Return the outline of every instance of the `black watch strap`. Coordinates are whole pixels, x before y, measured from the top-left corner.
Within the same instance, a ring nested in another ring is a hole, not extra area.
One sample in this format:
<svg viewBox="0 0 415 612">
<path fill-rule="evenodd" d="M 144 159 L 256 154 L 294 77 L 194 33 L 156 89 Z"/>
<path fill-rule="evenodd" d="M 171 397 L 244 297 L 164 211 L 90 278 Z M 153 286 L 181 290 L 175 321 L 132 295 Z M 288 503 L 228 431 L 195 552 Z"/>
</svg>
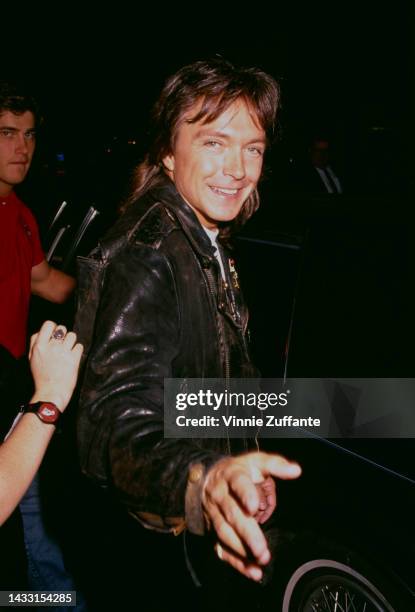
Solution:
<svg viewBox="0 0 415 612">
<path fill-rule="evenodd" d="M 45 401 L 37 401 L 39 402 L 30 403 L 22 405 L 20 409 L 21 413 L 32 413 L 36 414 L 41 421 L 48 424 L 52 424 L 56 425 L 61 415 L 62 414 L 54 403 Z"/>
</svg>

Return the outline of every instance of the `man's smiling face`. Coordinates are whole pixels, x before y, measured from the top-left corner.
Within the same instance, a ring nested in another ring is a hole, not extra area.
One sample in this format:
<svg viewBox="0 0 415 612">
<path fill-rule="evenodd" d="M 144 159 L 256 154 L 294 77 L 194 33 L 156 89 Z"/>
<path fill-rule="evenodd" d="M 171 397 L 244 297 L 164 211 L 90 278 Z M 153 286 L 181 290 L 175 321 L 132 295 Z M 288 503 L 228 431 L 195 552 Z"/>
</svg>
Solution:
<svg viewBox="0 0 415 612">
<path fill-rule="evenodd" d="M 221 115 L 211 122 L 205 124 L 202 120 L 194 123 L 189 121 L 200 110 L 200 103 L 189 111 L 178 129 L 173 145 L 173 152 L 162 160 L 167 172 L 183 198 L 195 212 L 202 225 L 209 228 L 216 228 L 218 223 L 232 221 L 239 213 L 244 203 L 256 187 L 261 174 L 266 141 L 266 136 L 255 115 L 249 108 L 243 99 L 239 99 L 229 106 Z"/>
</svg>

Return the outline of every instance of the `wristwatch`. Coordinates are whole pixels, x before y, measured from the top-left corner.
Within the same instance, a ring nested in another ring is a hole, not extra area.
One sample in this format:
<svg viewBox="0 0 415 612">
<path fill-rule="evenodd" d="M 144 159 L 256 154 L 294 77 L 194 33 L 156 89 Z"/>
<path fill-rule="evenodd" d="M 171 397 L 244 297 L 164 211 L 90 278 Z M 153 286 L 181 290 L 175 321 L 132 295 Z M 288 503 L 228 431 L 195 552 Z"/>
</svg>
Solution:
<svg viewBox="0 0 415 612">
<path fill-rule="evenodd" d="M 41 421 L 48 424 L 52 424 L 56 425 L 62 413 L 60 411 L 54 403 L 45 401 L 37 401 L 39 402 L 25 404 L 20 407 L 20 413 L 32 413 L 36 414 Z"/>
</svg>

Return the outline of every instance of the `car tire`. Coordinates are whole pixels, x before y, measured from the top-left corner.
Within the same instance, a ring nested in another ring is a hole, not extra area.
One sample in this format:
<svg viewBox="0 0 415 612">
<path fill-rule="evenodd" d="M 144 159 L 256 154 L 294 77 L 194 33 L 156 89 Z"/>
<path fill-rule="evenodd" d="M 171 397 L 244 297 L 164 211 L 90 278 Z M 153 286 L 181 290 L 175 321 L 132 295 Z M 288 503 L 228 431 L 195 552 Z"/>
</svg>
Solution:
<svg viewBox="0 0 415 612">
<path fill-rule="evenodd" d="M 396 609 L 386 594 L 379 589 L 370 579 L 352 567 L 332 559 L 316 558 L 300 565 L 292 574 L 285 589 L 282 605 L 282 612 L 331 612 L 335 610 L 341 610 L 347 612 L 396 612 Z"/>
<path fill-rule="evenodd" d="M 338 612 L 408 612 L 415 609 L 415 597 L 409 586 L 389 568 L 384 560 L 357 551 L 350 541 L 348 546 L 337 542 L 325 535 L 306 532 L 296 533 L 274 528 L 266 532 L 273 560 L 264 569 L 260 610 L 266 612 Z M 349 600 L 354 600 L 354 608 Z"/>
</svg>

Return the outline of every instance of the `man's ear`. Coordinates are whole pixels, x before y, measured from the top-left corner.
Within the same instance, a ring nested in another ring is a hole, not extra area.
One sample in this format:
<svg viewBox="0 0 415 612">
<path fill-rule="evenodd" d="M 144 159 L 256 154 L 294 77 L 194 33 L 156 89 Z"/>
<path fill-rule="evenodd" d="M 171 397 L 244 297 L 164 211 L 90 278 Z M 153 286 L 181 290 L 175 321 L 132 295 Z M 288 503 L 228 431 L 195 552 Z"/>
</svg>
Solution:
<svg viewBox="0 0 415 612">
<path fill-rule="evenodd" d="M 165 169 L 170 175 L 173 174 L 175 165 L 174 160 L 174 156 L 173 154 L 169 154 L 163 158 L 162 162 Z"/>
</svg>

